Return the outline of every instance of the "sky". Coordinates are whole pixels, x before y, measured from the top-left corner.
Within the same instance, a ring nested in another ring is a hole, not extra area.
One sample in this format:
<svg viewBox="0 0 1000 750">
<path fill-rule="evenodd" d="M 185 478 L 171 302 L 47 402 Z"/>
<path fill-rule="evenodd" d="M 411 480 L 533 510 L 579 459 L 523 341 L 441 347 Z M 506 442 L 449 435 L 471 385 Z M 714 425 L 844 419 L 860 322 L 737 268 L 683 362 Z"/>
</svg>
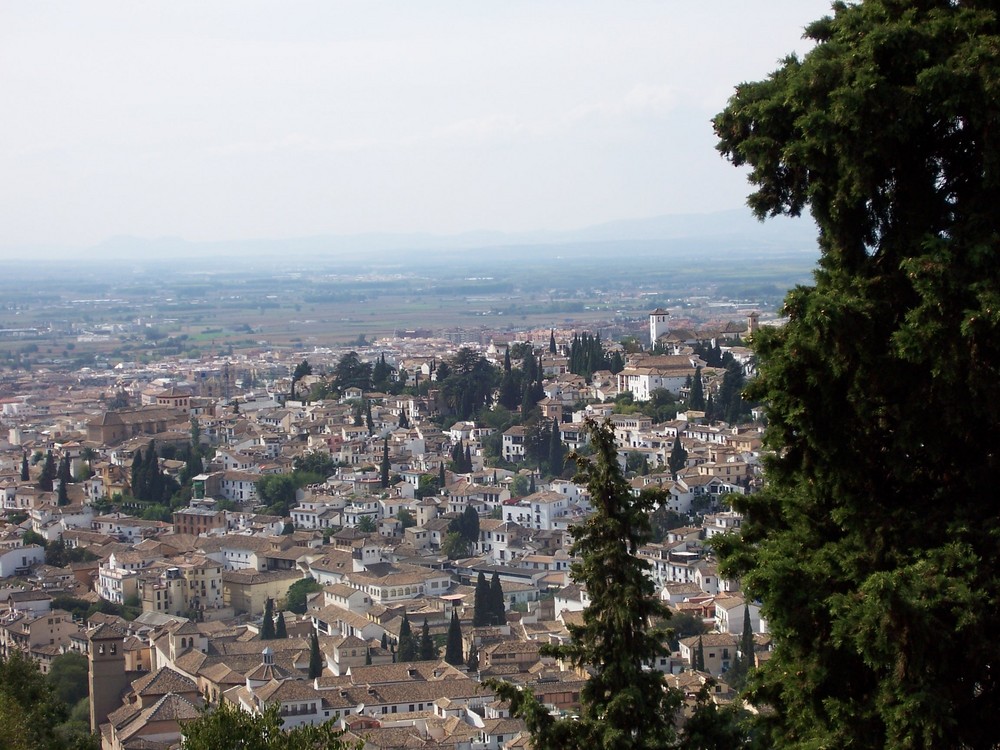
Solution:
<svg viewBox="0 0 1000 750">
<path fill-rule="evenodd" d="M 86 247 L 119 235 L 227 240 L 383 232 L 453 234 L 473 230 L 521 231 L 573 229 L 615 220 L 740 208 L 749 190 L 744 174 L 718 156 L 710 123 L 740 82 L 765 77 L 787 53 L 809 50 L 801 30 L 831 9 L 827 0 L 718 0 L 714 2 L 549 0 L 545 1 L 212 0 L 0 2 L 0 253 L 30 246 Z"/>
</svg>

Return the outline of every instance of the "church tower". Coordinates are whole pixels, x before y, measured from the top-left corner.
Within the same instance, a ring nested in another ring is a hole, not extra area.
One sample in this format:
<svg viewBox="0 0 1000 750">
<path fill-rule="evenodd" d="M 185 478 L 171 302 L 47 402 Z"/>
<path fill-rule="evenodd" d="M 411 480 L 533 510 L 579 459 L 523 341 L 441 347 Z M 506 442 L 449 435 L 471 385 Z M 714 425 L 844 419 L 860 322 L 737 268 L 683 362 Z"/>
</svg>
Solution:
<svg viewBox="0 0 1000 750">
<path fill-rule="evenodd" d="M 662 308 L 658 308 L 649 314 L 650 346 L 653 347 L 659 338 L 668 332 L 669 328 L 668 325 L 669 313 Z"/>
<path fill-rule="evenodd" d="M 122 693 L 129 685 L 129 675 L 126 671 L 125 664 L 124 643 L 125 635 L 121 630 L 107 623 L 103 623 L 86 633 L 89 642 L 88 665 L 90 700 L 90 714 L 91 732 L 100 733 L 100 725 L 107 722 L 109 714 L 122 705 Z"/>
</svg>

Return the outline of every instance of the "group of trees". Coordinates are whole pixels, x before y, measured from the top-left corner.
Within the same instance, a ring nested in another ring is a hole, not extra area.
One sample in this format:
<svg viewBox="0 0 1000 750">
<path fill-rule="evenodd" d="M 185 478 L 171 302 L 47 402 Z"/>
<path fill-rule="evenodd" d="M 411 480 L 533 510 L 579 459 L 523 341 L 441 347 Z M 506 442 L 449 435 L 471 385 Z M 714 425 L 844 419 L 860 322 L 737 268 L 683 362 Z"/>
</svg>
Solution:
<svg viewBox="0 0 1000 750">
<path fill-rule="evenodd" d="M 481 410 L 492 405 L 494 392 L 498 379 L 498 373 L 495 367 L 481 355 L 470 349 L 463 346 L 449 362 L 443 362 L 438 365 L 436 377 L 442 400 L 447 409 L 460 420 L 470 419 Z"/>
<path fill-rule="evenodd" d="M 396 656 L 399 662 L 422 661 L 429 661 L 439 658 L 439 650 L 430 634 L 428 619 L 424 618 L 419 639 L 413 634 L 408 615 L 404 613 L 401 623 Z"/>
<path fill-rule="evenodd" d="M 574 335 L 569 348 L 569 371 L 581 376 L 588 380 L 595 371 L 602 370 L 610 370 L 614 375 L 624 370 L 624 360 L 620 352 L 616 350 L 610 354 L 606 350 L 599 334 L 594 335 L 586 333 Z"/>
<path fill-rule="evenodd" d="M 42 675 L 36 662 L 13 648 L 7 656 L 0 656 L 0 746 L 10 750 L 96 750 L 101 746 L 98 737 L 90 733 L 86 657 L 73 653 L 57 656 L 53 661 L 48 675 Z"/>
<path fill-rule="evenodd" d="M 566 449 L 562 442 L 559 424 L 555 419 L 551 420 L 540 419 L 530 424 L 526 432 L 524 445 L 526 462 L 536 465 L 541 473 L 553 476 L 561 476 L 566 462 Z"/>
<path fill-rule="evenodd" d="M 172 477 L 164 473 L 160 468 L 155 441 L 151 441 L 144 455 L 142 449 L 137 449 L 134 455 L 131 467 L 131 495 L 138 500 L 151 503 L 164 505 L 169 503 L 174 494 L 180 489 L 181 485 Z M 194 475 L 190 475 L 186 478 L 189 482 Z M 200 462 L 200 456 L 196 461 Z"/>
<path fill-rule="evenodd" d="M 463 513 L 449 523 L 448 532 L 442 544 L 442 552 L 447 555 L 449 559 L 457 559 L 471 555 L 479 539 L 480 522 L 478 513 L 473 506 L 467 505 Z"/>
<path fill-rule="evenodd" d="M 492 626 L 506 623 L 506 604 L 500 580 L 498 573 L 495 570 L 489 583 L 481 570 L 478 574 L 474 597 L 474 615 L 473 626 L 478 627 Z"/>
<path fill-rule="evenodd" d="M 279 611 L 276 618 L 274 614 L 274 601 L 269 597 L 266 601 L 260 632 L 260 639 L 265 640 L 284 639 L 288 637 L 287 626 L 284 617 L 284 611 Z"/>
</svg>

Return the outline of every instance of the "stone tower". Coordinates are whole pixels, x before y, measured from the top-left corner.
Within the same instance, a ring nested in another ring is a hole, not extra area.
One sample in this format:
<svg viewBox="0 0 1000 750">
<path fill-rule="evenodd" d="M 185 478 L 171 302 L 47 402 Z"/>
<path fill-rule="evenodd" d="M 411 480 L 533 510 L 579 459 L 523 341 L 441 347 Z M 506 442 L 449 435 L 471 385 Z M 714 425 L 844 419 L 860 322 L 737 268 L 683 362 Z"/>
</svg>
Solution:
<svg viewBox="0 0 1000 750">
<path fill-rule="evenodd" d="M 747 336 L 751 335 L 757 331 L 759 327 L 759 313 L 756 311 L 750 311 L 747 315 L 748 320 L 747 327 Z"/>
<path fill-rule="evenodd" d="M 90 700 L 90 720 L 92 732 L 99 733 L 100 725 L 107 722 L 108 715 L 122 705 L 122 693 L 129 685 L 130 674 L 126 672 L 124 646 L 125 634 L 119 629 L 107 623 L 103 623 L 86 633 L 89 642 L 88 665 Z"/>
<path fill-rule="evenodd" d="M 649 314 L 650 346 L 654 346 L 659 338 L 668 332 L 669 328 L 668 325 L 669 313 L 662 308 L 658 308 Z"/>
</svg>

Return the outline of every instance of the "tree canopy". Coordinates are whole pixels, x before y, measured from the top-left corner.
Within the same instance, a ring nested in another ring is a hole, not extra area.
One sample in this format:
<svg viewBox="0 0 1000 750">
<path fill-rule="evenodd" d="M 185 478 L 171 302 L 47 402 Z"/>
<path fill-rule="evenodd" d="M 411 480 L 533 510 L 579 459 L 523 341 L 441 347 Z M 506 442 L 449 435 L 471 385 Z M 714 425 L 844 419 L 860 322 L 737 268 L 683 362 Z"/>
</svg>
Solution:
<svg viewBox="0 0 1000 750">
<path fill-rule="evenodd" d="M 1000 235 L 1000 149 L 994 136 L 1000 117 L 1000 24 L 995 3 L 936 0 L 867 0 L 834 4 L 834 13 L 806 29 L 816 46 L 803 58 L 789 57 L 765 80 L 741 85 L 715 123 L 720 151 L 736 165 L 750 166 L 751 207 L 760 218 L 809 210 L 818 224 L 821 256 L 813 285 L 794 288 L 785 301 L 786 326 L 753 334 L 759 375 L 747 390 L 768 409 L 766 490 L 733 501 L 745 515 L 742 537 L 716 543 L 726 574 L 741 577 L 750 596 L 760 599 L 776 645 L 773 655 L 750 679 L 750 698 L 771 708 L 758 719 L 773 747 L 851 747 L 855 748 L 994 747 L 1000 734 L 990 717 L 1000 712 L 1000 645 L 994 635 L 994 614 L 1000 606 L 1000 582 L 995 561 L 1000 522 L 995 504 L 983 502 L 982 489 L 997 472 L 1000 453 L 980 441 L 1000 420 L 1000 265 L 996 258 Z"/>
</svg>

